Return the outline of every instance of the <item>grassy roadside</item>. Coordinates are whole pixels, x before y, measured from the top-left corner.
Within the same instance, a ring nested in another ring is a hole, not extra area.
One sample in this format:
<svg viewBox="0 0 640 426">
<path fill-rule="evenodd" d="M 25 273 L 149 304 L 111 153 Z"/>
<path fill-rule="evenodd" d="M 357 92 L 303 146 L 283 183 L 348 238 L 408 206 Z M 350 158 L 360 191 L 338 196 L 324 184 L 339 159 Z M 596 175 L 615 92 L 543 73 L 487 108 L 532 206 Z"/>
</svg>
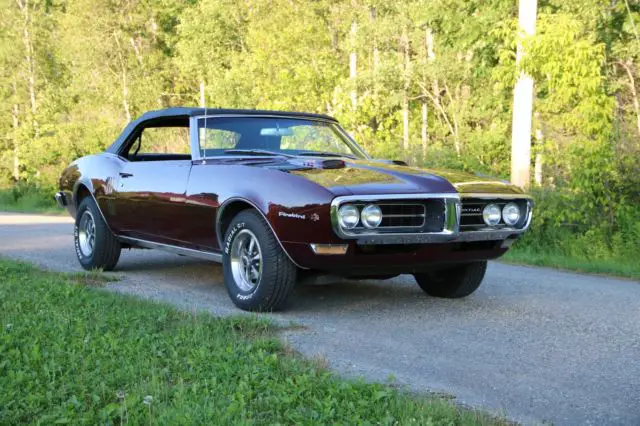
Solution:
<svg viewBox="0 0 640 426">
<path fill-rule="evenodd" d="M 564 270 L 581 272 L 591 274 L 622 277 L 640 280 L 640 264 L 617 260 L 581 259 L 549 251 L 541 252 L 526 246 L 521 248 L 516 243 L 513 248 L 506 253 L 500 260 L 509 263 L 527 265 L 550 267 Z"/>
<path fill-rule="evenodd" d="M 443 400 L 412 396 L 386 386 L 340 379 L 311 362 L 296 357 L 275 338 L 276 329 L 266 321 L 253 316 L 220 319 L 203 314 L 181 312 L 165 305 L 114 294 L 94 288 L 101 283 L 100 276 L 67 275 L 42 271 L 30 265 L 0 259 L 0 423 L 139 424 L 443 424 L 451 425 L 504 424 L 481 413 L 460 408 Z"/>
<path fill-rule="evenodd" d="M 0 188 L 0 211 L 9 212 L 30 213 L 53 214 L 64 214 L 65 212 L 61 209 L 57 208 L 52 194 L 46 194 L 32 188 L 27 190 L 17 190 L 14 188 Z"/>
</svg>

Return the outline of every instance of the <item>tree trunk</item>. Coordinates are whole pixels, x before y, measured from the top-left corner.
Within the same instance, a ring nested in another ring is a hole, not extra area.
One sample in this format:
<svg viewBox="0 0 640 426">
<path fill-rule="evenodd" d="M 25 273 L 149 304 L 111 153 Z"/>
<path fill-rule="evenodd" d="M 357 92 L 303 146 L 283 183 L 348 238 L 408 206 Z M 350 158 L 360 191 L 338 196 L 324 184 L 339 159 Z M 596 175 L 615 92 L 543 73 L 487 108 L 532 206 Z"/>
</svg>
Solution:
<svg viewBox="0 0 640 426">
<path fill-rule="evenodd" d="M 351 28 L 351 42 L 350 65 L 350 77 L 352 88 L 350 95 L 352 107 L 354 113 L 357 109 L 357 92 L 356 88 L 357 68 L 356 38 L 357 32 L 357 22 L 353 21 Z"/>
<path fill-rule="evenodd" d="M 372 66 L 374 73 L 378 70 L 379 66 L 380 59 L 379 55 L 379 51 L 376 34 L 374 34 L 372 42 L 373 46 L 373 51 L 372 55 L 373 61 L 373 66 Z M 370 16 L 373 28 L 375 28 L 377 15 L 377 10 L 373 5 L 370 9 Z M 375 91 L 375 86 L 374 89 Z"/>
<path fill-rule="evenodd" d="M 534 165 L 534 181 L 537 186 L 542 186 L 542 172 L 544 157 L 544 136 L 542 128 L 542 124 L 540 120 L 540 115 L 537 111 L 534 115 L 535 119 L 536 128 L 534 133 L 535 137 L 536 145 L 536 153 Z"/>
<path fill-rule="evenodd" d="M 530 184 L 531 140 L 534 82 L 532 77 L 520 71 L 514 89 L 513 117 L 512 128 L 511 173 L 511 181 L 519 187 L 528 188 Z M 529 37 L 535 35 L 535 29 L 537 6 L 537 0 L 519 0 L 519 26 L 524 36 Z M 525 53 L 520 40 L 517 47 L 516 66 L 519 65 Z"/>
<path fill-rule="evenodd" d="M 37 107 L 36 86 L 35 65 L 35 61 L 31 28 L 32 20 L 30 12 L 29 0 L 15 0 L 23 17 L 23 42 L 25 50 L 25 58 L 27 66 L 27 83 L 29 94 L 30 106 L 32 123 L 34 128 L 35 135 L 38 136 L 39 131 L 39 127 L 37 119 Z"/>
<path fill-rule="evenodd" d="M 623 67 L 627 74 L 629 81 L 629 87 L 631 91 L 633 105 L 636 116 L 636 120 L 638 132 L 640 133 L 640 103 L 635 82 L 634 74 L 632 69 L 632 65 L 631 61 L 624 62 L 622 61 L 617 62 Z"/>
<path fill-rule="evenodd" d="M 118 40 L 118 36 L 114 31 L 113 36 L 115 40 L 118 54 L 121 66 L 122 92 L 122 103 L 126 119 L 128 123 L 132 120 L 128 98 L 129 93 L 127 73 L 127 69 L 119 39 Z"/>
<path fill-rule="evenodd" d="M 200 106 L 205 109 L 206 105 L 205 86 L 205 85 L 204 81 L 201 81 L 200 84 Z"/>
<path fill-rule="evenodd" d="M 12 85 L 13 89 L 14 101 L 12 108 L 12 112 L 13 136 L 13 177 L 16 182 L 20 180 L 20 172 L 19 145 L 18 135 L 19 125 L 19 107 L 17 103 L 17 85 L 15 80 Z"/>
<path fill-rule="evenodd" d="M 422 150 L 423 159 L 425 158 L 427 153 L 428 139 L 428 108 L 426 99 L 423 98 L 421 108 L 422 106 L 422 126 L 421 130 Z"/>
<path fill-rule="evenodd" d="M 434 40 L 433 33 L 430 27 L 425 30 L 425 43 L 426 47 L 427 59 L 430 62 L 434 62 L 436 58 L 434 47 Z M 434 78 L 432 82 L 432 91 L 434 98 L 434 103 L 437 103 L 437 106 L 440 106 L 440 93 L 439 82 L 437 78 Z"/>
<path fill-rule="evenodd" d="M 405 153 L 405 157 L 409 158 L 413 157 L 410 151 L 410 142 L 409 119 L 409 91 L 411 79 L 411 70 L 409 46 L 409 39 L 406 30 L 402 34 L 403 56 L 403 71 L 404 76 L 403 99 L 403 104 L 402 108 L 403 112 L 403 148 Z"/>
</svg>

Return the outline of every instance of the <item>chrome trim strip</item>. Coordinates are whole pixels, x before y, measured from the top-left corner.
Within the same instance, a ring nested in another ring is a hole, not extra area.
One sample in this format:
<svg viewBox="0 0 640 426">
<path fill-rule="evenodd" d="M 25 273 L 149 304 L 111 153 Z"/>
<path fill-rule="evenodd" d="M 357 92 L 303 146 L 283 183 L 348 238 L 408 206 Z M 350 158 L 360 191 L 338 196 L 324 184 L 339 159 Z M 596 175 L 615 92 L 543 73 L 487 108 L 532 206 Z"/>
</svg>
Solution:
<svg viewBox="0 0 640 426">
<path fill-rule="evenodd" d="M 294 265 L 301 269 L 308 269 L 300 265 L 292 258 L 283 245 L 280 239 L 269 221 L 266 216 L 262 211 L 256 204 L 249 200 L 245 198 L 239 197 L 233 197 L 226 200 L 218 207 L 215 220 L 216 234 L 219 246 L 222 250 L 223 246 L 224 235 L 221 235 L 220 224 L 220 218 L 224 210 L 228 205 L 234 201 L 241 201 L 245 202 L 253 207 L 263 218 L 271 230 L 283 251 Z"/>
<path fill-rule="evenodd" d="M 172 253 L 221 263 L 222 261 L 222 254 L 181 247 L 172 245 L 145 240 L 129 237 L 119 236 L 118 239 L 122 242 L 130 244 L 133 246 L 151 249 L 157 249 Z"/>
<path fill-rule="evenodd" d="M 355 241 L 359 245 L 376 245 L 399 244 L 424 244 L 465 242 L 480 241 L 503 240 L 523 233 L 525 229 L 504 229 L 488 231 L 472 231 L 446 234 L 442 233 L 402 234 L 388 235 L 390 234 L 368 235 L 363 235 Z"/>
</svg>

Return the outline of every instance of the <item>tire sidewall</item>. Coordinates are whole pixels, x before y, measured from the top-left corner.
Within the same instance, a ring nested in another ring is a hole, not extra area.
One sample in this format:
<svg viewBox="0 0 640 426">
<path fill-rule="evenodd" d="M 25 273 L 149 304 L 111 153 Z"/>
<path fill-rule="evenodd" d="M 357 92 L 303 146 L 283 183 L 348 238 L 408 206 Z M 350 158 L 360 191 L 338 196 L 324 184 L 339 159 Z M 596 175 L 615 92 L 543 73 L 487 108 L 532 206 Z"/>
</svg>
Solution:
<svg viewBox="0 0 640 426">
<path fill-rule="evenodd" d="M 87 267 L 91 268 L 95 257 L 96 251 L 98 248 L 98 244 L 100 244 L 99 237 L 97 230 L 99 225 L 96 218 L 96 212 L 90 199 L 86 199 L 81 202 L 76 215 L 76 219 L 74 225 L 74 246 L 77 258 L 83 267 Z M 96 240 L 94 244 L 94 249 L 90 256 L 85 256 L 82 252 L 79 241 L 79 224 L 82 217 L 87 210 L 91 213 L 96 227 Z"/>
<path fill-rule="evenodd" d="M 266 302 L 263 297 L 270 283 L 268 278 L 273 266 L 267 261 L 268 256 L 265 250 L 266 229 L 263 224 L 259 222 L 255 216 L 242 212 L 232 221 L 226 233 L 223 243 L 223 262 L 224 282 L 230 297 L 236 305 L 244 309 L 255 309 Z M 251 231 L 256 237 L 262 253 L 262 274 L 259 282 L 256 287 L 247 292 L 240 289 L 236 283 L 232 272 L 230 256 L 231 248 L 237 235 L 244 229 Z"/>
</svg>

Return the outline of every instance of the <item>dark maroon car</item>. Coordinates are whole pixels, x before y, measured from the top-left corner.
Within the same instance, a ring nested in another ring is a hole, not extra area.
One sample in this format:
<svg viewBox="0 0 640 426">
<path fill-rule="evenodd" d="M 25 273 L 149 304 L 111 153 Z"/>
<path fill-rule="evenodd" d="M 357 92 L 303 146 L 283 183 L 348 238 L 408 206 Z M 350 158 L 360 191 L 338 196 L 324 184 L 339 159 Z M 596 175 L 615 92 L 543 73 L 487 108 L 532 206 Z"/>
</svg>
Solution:
<svg viewBox="0 0 640 426">
<path fill-rule="evenodd" d="M 283 307 L 297 281 L 324 280 L 341 277 L 383 279 L 402 274 L 413 274 L 419 286 L 431 296 L 454 298 L 467 296 L 477 289 L 484 276 L 488 259 L 498 258 L 528 228 L 532 215 L 532 199 L 518 188 L 505 181 L 458 172 L 415 168 L 398 161 L 371 159 L 330 116 L 290 112 L 175 108 L 149 112 L 128 125 L 106 152 L 77 159 L 63 171 L 56 199 L 75 219 L 74 239 L 77 256 L 84 269 L 114 269 L 122 248 L 152 248 L 222 262 L 226 287 L 233 302 L 244 310 L 273 310 Z"/>
</svg>

